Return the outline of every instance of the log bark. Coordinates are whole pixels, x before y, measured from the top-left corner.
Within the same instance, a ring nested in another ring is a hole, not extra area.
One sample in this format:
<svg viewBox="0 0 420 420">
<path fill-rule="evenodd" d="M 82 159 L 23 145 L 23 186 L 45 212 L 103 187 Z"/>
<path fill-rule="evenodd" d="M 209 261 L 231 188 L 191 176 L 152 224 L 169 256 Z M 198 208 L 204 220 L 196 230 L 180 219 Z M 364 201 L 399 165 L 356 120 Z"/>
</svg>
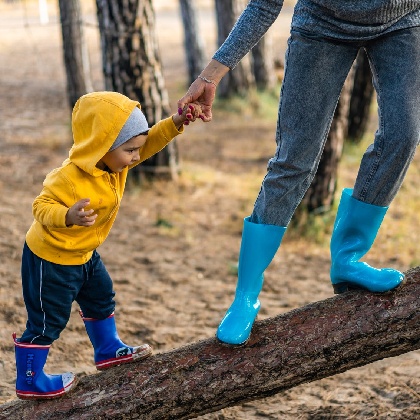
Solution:
<svg viewBox="0 0 420 420">
<path fill-rule="evenodd" d="M 250 339 L 246 345 L 239 347 L 232 347 L 220 344 L 215 338 L 204 340 L 164 353 L 158 354 L 140 363 L 122 366 L 100 373 L 82 378 L 74 391 L 61 399 L 38 402 L 13 401 L 0 406 L 0 419 L 17 419 L 27 418 L 46 419 L 119 419 L 189 419 L 230 406 L 272 395 L 306 382 L 310 382 L 385 358 L 396 356 L 420 348 L 420 267 L 407 271 L 405 282 L 394 291 L 383 294 L 375 294 L 363 291 L 353 291 L 302 307 L 276 317 L 256 322 Z"/>
</svg>

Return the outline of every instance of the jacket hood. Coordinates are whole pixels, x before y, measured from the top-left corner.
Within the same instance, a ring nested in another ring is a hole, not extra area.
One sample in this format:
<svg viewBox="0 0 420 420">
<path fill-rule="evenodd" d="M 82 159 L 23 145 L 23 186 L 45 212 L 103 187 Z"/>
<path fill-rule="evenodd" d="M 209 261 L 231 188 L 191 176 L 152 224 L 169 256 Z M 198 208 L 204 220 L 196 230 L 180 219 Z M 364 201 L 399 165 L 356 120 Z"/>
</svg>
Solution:
<svg viewBox="0 0 420 420">
<path fill-rule="evenodd" d="M 72 125 L 73 139 L 74 143 L 69 153 L 69 160 L 86 172 L 93 176 L 100 176 L 104 172 L 96 167 L 97 162 L 108 152 L 135 107 L 141 108 L 139 102 L 130 99 L 124 95 L 116 92 L 94 92 L 82 96 L 76 103 L 73 109 L 72 116 Z"/>
</svg>

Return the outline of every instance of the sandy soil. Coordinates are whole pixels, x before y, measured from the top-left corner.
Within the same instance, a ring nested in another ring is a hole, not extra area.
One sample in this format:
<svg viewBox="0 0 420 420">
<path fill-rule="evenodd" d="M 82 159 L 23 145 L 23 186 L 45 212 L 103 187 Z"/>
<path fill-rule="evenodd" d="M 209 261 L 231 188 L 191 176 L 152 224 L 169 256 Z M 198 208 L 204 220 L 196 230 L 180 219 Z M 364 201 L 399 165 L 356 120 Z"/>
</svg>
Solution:
<svg viewBox="0 0 420 420">
<path fill-rule="evenodd" d="M 182 170 L 178 182 L 161 182 L 132 189 L 125 197 L 114 228 L 100 252 L 115 283 L 117 306 L 116 315 L 120 336 L 128 343 L 149 342 L 157 353 L 212 336 L 233 295 L 236 279 L 233 268 L 238 255 L 243 218 L 249 214 L 265 170 L 265 163 L 274 151 L 274 122 L 247 115 L 232 116 L 227 120 L 219 113 L 212 125 L 193 124 L 178 142 L 182 159 Z M 32 220 L 31 203 L 40 190 L 45 174 L 65 159 L 71 140 L 59 28 L 53 7 L 50 24 L 43 26 L 38 24 L 36 7 L 29 2 L 26 11 L 20 5 L 0 4 L 0 277 L 0 403 L 14 399 L 15 370 L 12 332 L 22 333 L 26 319 L 20 284 L 20 255 L 25 233 Z M 312 383 L 302 385 L 272 397 L 206 415 L 201 419 L 378 419 L 420 419 L 420 352 L 416 351 L 398 357 L 381 361 Z M 292 239 L 286 235 L 283 245 L 266 273 L 260 320 L 333 295 L 329 280 L 329 256 L 327 247 Z M 95 373 L 91 346 L 75 305 L 68 326 L 52 347 L 46 368 L 49 373 L 71 370 L 80 375 Z M 174 37 L 172 32 L 182 30 L 172 10 L 160 7 L 157 18 L 162 54 L 172 107 L 183 90 L 184 59 L 181 35 Z M 85 29 L 90 43 L 95 89 L 102 90 L 96 29 L 89 26 Z M 382 264 L 392 261 L 392 265 L 403 270 L 410 268 L 396 257 L 378 252 L 377 261 Z M 287 36 L 287 13 L 274 43 L 279 52 Z M 203 10 L 207 34 L 215 33 L 210 11 Z M 208 45 L 210 55 L 213 40 L 209 34 Z"/>
</svg>

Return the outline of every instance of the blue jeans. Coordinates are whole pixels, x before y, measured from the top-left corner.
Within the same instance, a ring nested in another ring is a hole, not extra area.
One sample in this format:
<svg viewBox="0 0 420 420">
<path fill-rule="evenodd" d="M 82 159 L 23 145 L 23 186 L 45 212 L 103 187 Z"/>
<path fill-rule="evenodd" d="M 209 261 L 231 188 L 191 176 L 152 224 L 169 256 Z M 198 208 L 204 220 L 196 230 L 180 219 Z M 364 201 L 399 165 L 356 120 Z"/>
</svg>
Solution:
<svg viewBox="0 0 420 420">
<path fill-rule="evenodd" d="M 26 329 L 19 341 L 47 346 L 57 339 L 69 320 L 73 301 L 78 303 L 85 317 L 100 319 L 104 319 L 114 312 L 115 306 L 113 286 L 112 281 L 98 253 L 95 251 L 89 261 L 82 265 L 62 265 L 51 263 L 36 256 L 25 243 L 22 256 L 22 279 L 23 295 L 28 316 Z"/>
<path fill-rule="evenodd" d="M 251 222 L 283 226 L 287 225 L 315 175 L 342 87 L 360 48 L 364 48 L 369 58 L 378 100 L 379 125 L 373 142 L 364 153 L 354 187 L 353 197 L 363 202 L 380 206 L 389 206 L 400 188 L 407 170 L 413 158 L 420 139 L 420 26 L 389 33 L 371 40 L 345 41 L 317 36 L 301 31 L 292 30 L 286 54 L 284 79 L 281 91 L 276 137 L 277 147 L 275 156 L 271 159 L 251 216 Z"/>
</svg>

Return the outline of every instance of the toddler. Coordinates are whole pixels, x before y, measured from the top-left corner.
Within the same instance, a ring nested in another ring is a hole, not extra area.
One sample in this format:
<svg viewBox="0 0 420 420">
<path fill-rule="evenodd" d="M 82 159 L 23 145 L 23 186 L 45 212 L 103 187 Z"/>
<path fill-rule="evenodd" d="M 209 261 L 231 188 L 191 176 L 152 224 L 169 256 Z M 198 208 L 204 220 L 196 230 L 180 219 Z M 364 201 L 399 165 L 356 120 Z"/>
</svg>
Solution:
<svg viewBox="0 0 420 420">
<path fill-rule="evenodd" d="M 150 128 L 138 102 L 116 92 L 94 92 L 83 96 L 76 102 L 72 115 L 72 128 L 74 143 L 67 158 L 59 168 L 53 170 L 46 176 L 41 193 L 33 203 L 34 220 L 26 235 L 22 258 L 22 283 L 24 300 L 27 311 L 26 329 L 20 338 L 13 334 L 17 367 L 16 395 L 22 399 L 42 399 L 59 397 L 72 389 L 75 384 L 75 374 L 68 372 L 63 374 L 49 375 L 43 371 L 51 344 L 57 339 L 69 320 L 73 300 L 79 304 L 87 332 L 94 349 L 94 360 L 98 370 L 146 358 L 153 352 L 148 344 L 130 346 L 121 341 L 117 332 L 114 315 L 115 304 L 112 280 L 96 250 L 106 239 L 117 215 L 125 187 L 128 171 L 132 168 L 161 150 L 191 122 L 199 116 L 200 106 L 188 105 L 170 118 L 164 119 Z"/>
</svg>

